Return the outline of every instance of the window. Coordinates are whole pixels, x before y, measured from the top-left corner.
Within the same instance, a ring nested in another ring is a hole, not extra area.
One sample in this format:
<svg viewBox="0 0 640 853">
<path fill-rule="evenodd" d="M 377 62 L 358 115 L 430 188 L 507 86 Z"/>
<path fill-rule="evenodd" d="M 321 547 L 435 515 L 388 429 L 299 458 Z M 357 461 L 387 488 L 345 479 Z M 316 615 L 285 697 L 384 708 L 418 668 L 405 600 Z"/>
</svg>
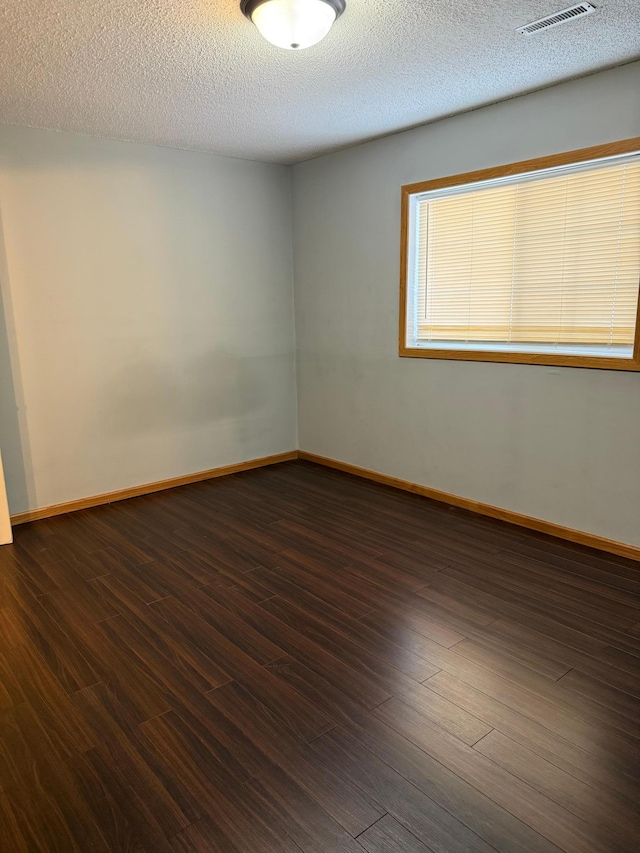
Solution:
<svg viewBox="0 0 640 853">
<path fill-rule="evenodd" d="M 640 138 L 609 145 L 403 187 L 400 356 L 530 363 L 640 370 L 640 333 L 638 315 L 640 280 Z"/>
</svg>

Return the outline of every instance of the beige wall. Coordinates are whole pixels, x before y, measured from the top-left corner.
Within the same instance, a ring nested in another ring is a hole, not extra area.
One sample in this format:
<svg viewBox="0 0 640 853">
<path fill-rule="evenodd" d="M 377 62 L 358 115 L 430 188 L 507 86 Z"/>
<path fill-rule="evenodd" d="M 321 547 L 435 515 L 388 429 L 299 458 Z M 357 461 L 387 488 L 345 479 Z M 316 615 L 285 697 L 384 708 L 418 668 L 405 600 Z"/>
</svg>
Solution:
<svg viewBox="0 0 640 853">
<path fill-rule="evenodd" d="M 640 545 L 640 375 L 609 371 L 398 358 L 397 351 L 400 185 L 640 135 L 640 63 L 636 63 L 294 166 L 294 260 L 300 448 L 452 493 L 628 543 Z"/>
<path fill-rule="evenodd" d="M 0 273 L 3 313 L 0 317 L 0 438 L 11 510 L 18 512 L 294 449 L 296 441 L 289 170 L 283 167 L 214 156 L 5 126 L 0 128 Z"/>
</svg>

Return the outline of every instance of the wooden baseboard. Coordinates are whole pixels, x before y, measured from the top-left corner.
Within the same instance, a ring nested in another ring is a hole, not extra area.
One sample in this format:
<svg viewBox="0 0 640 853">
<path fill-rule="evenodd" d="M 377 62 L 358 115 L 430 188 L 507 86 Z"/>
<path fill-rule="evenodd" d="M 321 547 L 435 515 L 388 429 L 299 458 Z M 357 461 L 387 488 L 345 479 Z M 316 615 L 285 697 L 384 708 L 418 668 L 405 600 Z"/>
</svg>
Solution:
<svg viewBox="0 0 640 853">
<path fill-rule="evenodd" d="M 302 451 L 291 451 L 274 455 L 121 490 L 15 514 L 11 516 L 12 526 L 148 494 L 155 492 L 300 458 L 307 461 L 430 498 L 436 501 L 464 509 L 576 543 L 640 562 L 640 547 L 616 541 L 469 499 L 337 460 Z"/>
<path fill-rule="evenodd" d="M 620 542 L 553 523 L 434 489 L 429 487 L 383 474 L 336 460 L 299 450 L 299 458 L 314 463 L 339 470 L 383 484 L 424 496 L 443 503 L 461 508 L 576 543 L 620 556 L 640 561 L 640 547 Z"/>
<path fill-rule="evenodd" d="M 11 523 L 15 525 L 102 505 L 180 486 L 220 477 L 282 462 L 298 459 L 298 451 L 287 452 L 186 475 L 165 480 L 63 503 L 11 515 Z"/>
</svg>

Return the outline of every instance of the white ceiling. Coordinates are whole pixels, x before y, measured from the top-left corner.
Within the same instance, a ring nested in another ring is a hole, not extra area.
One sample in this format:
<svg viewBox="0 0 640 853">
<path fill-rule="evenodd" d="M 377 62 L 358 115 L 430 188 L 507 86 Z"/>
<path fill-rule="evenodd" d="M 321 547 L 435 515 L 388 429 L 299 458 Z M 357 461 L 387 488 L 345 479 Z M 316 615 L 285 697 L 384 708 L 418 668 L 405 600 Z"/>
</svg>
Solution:
<svg viewBox="0 0 640 853">
<path fill-rule="evenodd" d="M 302 52 L 282 51 L 268 44 L 239 11 L 239 0 L 0 0 L 0 122 L 37 126 L 285 163 L 298 161 L 354 143 L 637 58 L 640 54 L 640 0 L 593 0 L 597 13 L 527 39 L 516 32 L 516 27 L 570 5 L 571 0 L 349 0 L 347 9 L 324 42 Z"/>
</svg>

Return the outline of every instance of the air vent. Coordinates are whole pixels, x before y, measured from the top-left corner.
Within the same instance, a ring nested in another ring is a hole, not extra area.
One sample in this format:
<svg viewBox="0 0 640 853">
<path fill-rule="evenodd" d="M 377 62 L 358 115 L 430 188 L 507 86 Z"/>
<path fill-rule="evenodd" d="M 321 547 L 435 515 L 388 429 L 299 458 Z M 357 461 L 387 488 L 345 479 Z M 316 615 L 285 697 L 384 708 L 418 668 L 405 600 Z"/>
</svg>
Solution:
<svg viewBox="0 0 640 853">
<path fill-rule="evenodd" d="M 526 36 L 530 36 L 535 34 L 542 30 L 562 24 L 579 17 L 583 17 L 591 14 L 596 11 L 596 7 L 587 2 L 582 2 L 541 19 L 535 21 L 521 27 L 517 28 L 517 32 Z"/>
</svg>

